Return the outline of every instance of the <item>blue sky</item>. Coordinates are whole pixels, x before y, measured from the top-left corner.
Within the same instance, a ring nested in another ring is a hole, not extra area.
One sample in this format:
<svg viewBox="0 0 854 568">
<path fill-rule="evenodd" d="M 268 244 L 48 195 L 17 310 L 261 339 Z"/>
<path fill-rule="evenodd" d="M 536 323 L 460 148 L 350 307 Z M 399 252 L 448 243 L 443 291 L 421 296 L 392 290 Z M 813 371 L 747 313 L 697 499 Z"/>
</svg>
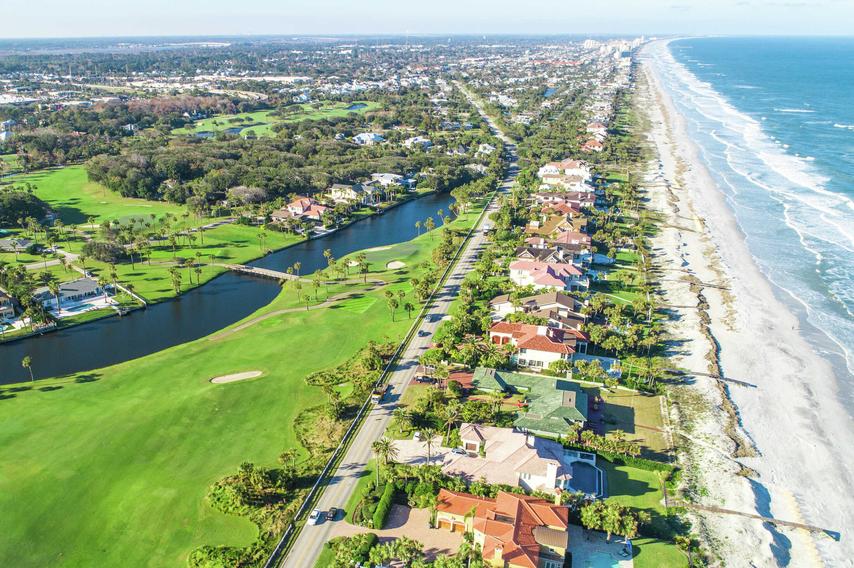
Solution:
<svg viewBox="0 0 854 568">
<path fill-rule="evenodd" d="M 339 34 L 423 34 L 554 33 L 737 34 L 854 34 L 854 0 L 348 0 L 34 0 L 0 0 L 4 24 L 0 29 L 0 37 L 58 37 L 152 35 Z"/>
</svg>

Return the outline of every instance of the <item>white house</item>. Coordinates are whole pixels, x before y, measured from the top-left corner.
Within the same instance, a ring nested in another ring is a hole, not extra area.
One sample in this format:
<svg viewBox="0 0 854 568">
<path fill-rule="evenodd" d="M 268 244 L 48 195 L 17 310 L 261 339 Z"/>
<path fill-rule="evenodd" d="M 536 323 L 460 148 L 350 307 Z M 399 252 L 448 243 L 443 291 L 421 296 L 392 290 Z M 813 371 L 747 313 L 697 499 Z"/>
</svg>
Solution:
<svg viewBox="0 0 854 568">
<path fill-rule="evenodd" d="M 538 171 L 538 176 L 541 178 L 547 175 L 554 175 L 577 176 L 585 180 L 589 178 L 591 173 L 589 167 L 583 162 L 571 159 L 566 159 L 559 162 L 550 162 L 541 167 Z"/>
<path fill-rule="evenodd" d="M 403 143 L 406 148 L 419 147 L 426 150 L 432 146 L 432 142 L 430 139 L 420 136 L 414 136 L 406 139 Z"/>
<path fill-rule="evenodd" d="M 349 204 L 356 203 L 361 203 L 366 201 L 366 193 L 362 184 L 333 184 L 326 192 L 329 199 L 336 203 L 345 203 Z"/>
<path fill-rule="evenodd" d="M 382 136 L 376 133 L 368 132 L 357 134 L 353 139 L 354 142 L 359 145 L 372 145 L 380 143 L 385 140 Z"/>
<path fill-rule="evenodd" d="M 97 281 L 91 278 L 86 277 L 72 281 L 59 284 L 59 298 L 60 302 L 63 306 L 68 303 L 79 303 L 91 298 L 100 296 L 105 293 L 105 289 L 100 286 Z M 43 286 L 35 289 L 33 292 L 33 297 L 43 304 L 46 309 L 55 310 L 57 306 L 56 298 L 47 286 Z"/>
</svg>

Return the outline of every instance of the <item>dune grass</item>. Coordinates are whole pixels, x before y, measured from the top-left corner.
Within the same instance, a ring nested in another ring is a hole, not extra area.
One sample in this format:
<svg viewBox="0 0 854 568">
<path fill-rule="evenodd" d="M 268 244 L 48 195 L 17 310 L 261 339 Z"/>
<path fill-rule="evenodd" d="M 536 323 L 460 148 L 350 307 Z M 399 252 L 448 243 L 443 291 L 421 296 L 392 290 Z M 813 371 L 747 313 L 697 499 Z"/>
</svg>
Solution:
<svg viewBox="0 0 854 568">
<path fill-rule="evenodd" d="M 199 545 L 247 545 L 255 539 L 255 528 L 248 520 L 215 512 L 205 501 L 206 490 L 214 482 L 235 471 L 243 460 L 268 465 L 286 448 L 299 448 L 292 424 L 298 413 L 325 400 L 321 390 L 303 383 L 309 373 L 340 364 L 359 351 L 369 341 L 397 341 L 412 323 L 401 309 L 393 322 L 383 295 L 386 289 L 402 289 L 414 303 L 409 282 L 440 239 L 424 235 L 412 241 L 367 254 L 372 266 L 371 279 L 382 278 L 389 284 L 367 292 L 363 283 L 333 284 L 328 293 L 359 292 L 375 301 L 358 311 L 333 307 L 307 311 L 299 309 L 295 289 L 288 287 L 270 304 L 248 318 L 278 310 L 289 310 L 213 342 L 207 337 L 139 359 L 92 372 L 3 388 L 0 394 L 0 506 L 5 528 L 0 537 L 0 564 L 19 567 L 53 565 L 185 566 L 187 555 Z M 249 370 L 262 370 L 265 380 L 213 385 L 210 377 Z M 390 257 L 403 260 L 408 267 L 393 272 L 383 268 Z M 472 214 L 459 222 L 470 225 Z"/>
</svg>

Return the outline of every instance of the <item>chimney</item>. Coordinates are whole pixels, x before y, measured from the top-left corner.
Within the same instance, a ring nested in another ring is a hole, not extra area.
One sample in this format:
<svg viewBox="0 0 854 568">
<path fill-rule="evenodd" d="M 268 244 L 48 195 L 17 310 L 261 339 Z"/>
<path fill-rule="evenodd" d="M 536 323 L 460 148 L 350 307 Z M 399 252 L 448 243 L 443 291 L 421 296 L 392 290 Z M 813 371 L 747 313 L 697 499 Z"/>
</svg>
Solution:
<svg viewBox="0 0 854 568">
<path fill-rule="evenodd" d="M 494 549 L 494 560 L 501 561 L 503 560 L 503 546 L 501 545 L 497 545 Z"/>
<path fill-rule="evenodd" d="M 561 488 L 556 488 L 555 491 L 554 496 L 555 494 L 554 500 L 554 504 L 559 506 L 560 504 L 561 506 L 561 497 L 563 492 Z"/>
</svg>

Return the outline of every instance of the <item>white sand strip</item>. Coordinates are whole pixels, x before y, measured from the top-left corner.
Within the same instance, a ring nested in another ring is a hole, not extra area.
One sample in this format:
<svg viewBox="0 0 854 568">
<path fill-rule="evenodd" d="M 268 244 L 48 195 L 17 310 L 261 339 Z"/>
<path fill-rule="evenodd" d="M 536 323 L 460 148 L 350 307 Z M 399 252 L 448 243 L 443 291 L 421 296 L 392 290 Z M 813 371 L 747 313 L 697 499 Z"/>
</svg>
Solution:
<svg viewBox="0 0 854 568">
<path fill-rule="evenodd" d="M 215 377 L 209 380 L 212 384 L 221 384 L 235 382 L 253 378 L 263 375 L 262 371 L 245 371 L 247 372 L 242 372 Z"/>
<path fill-rule="evenodd" d="M 393 270 L 405 267 L 407 265 L 403 262 L 399 261 L 392 261 L 388 263 L 387 263 L 386 267 Z"/>
<path fill-rule="evenodd" d="M 665 302 L 677 315 L 673 335 L 687 340 L 675 362 L 680 367 L 705 372 L 705 356 L 712 346 L 698 330 L 697 308 L 697 297 L 681 279 L 681 272 L 728 287 L 729 291 L 708 287 L 701 289 L 709 305 L 710 329 L 720 347 L 720 362 L 726 375 L 755 384 L 757 388 L 729 387 L 743 427 L 742 434 L 754 443 L 760 456 L 738 460 L 759 473 L 752 479 L 737 475 L 738 467 L 717 452 L 732 452 L 732 443 L 722 430 L 727 418 L 720 408 L 720 394 L 711 379 L 698 376 L 690 389 L 709 403 L 709 413 L 693 412 L 689 433 L 705 443 L 688 446 L 686 476 L 695 477 L 708 492 L 699 502 L 745 512 L 768 514 L 784 520 L 800 521 L 843 532 L 841 543 L 828 538 L 817 539 L 804 531 L 770 530 L 754 520 L 703 513 L 702 527 L 727 566 L 773 566 L 787 556 L 791 566 L 815 565 L 819 553 L 827 566 L 849 565 L 854 554 L 854 539 L 844 533 L 854 526 L 854 461 L 850 450 L 854 445 L 851 420 L 839 401 L 833 369 L 797 332 L 798 321 L 775 296 L 774 289 L 755 264 L 734 217 L 686 131 L 683 119 L 659 84 L 656 59 L 671 57 L 662 43 L 645 47 L 643 73 L 653 87 L 642 104 L 651 122 L 650 140 L 659 157 L 647 179 L 651 205 L 663 213 L 666 221 L 653 246 L 659 264 L 669 270 L 663 279 Z"/>
</svg>

